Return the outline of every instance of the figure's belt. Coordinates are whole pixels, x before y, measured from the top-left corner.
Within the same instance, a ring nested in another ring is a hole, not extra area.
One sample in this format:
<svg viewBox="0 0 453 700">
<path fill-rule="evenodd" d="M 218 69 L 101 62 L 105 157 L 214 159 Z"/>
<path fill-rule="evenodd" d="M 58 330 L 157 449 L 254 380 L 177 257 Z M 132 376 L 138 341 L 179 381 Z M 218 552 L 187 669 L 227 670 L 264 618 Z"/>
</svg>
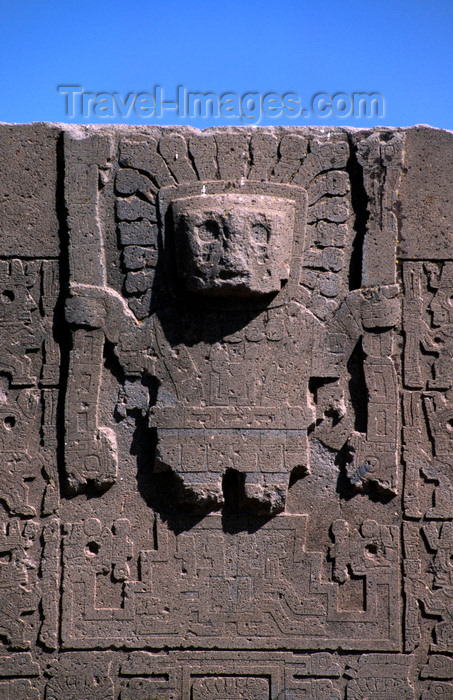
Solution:
<svg viewBox="0 0 453 700">
<path fill-rule="evenodd" d="M 150 425 L 160 429 L 205 429 L 226 430 L 233 429 L 252 430 L 305 430 L 314 422 L 314 412 L 309 406 L 281 406 L 277 407 L 269 406 L 216 406 L 200 407 L 186 406 L 180 403 L 172 406 L 155 406 L 151 408 Z"/>
</svg>

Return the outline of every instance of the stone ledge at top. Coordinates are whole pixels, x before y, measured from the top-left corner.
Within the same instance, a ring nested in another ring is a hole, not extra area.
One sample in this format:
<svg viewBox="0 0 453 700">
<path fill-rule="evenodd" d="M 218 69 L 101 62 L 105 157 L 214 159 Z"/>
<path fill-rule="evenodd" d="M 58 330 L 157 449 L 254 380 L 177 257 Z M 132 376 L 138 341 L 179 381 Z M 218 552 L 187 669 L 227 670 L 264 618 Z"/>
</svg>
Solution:
<svg viewBox="0 0 453 700">
<path fill-rule="evenodd" d="M 200 133 L 198 129 L 188 126 L 77 125 L 37 122 L 29 124 L 12 124 L 0 123 L 0 256 L 31 258 L 57 257 L 59 253 L 59 208 L 61 204 L 62 176 L 60 137 L 66 130 L 82 138 L 88 133 L 99 132 L 126 135 L 158 136 L 169 131 L 185 134 Z M 422 249 L 424 259 L 453 259 L 453 132 L 422 125 L 407 128 L 377 127 L 373 129 L 359 129 L 352 127 L 285 127 L 279 126 L 247 127 L 212 127 L 204 132 L 255 133 L 259 131 L 278 134 L 293 133 L 328 137 L 328 134 L 347 135 L 354 140 L 360 135 L 366 136 L 372 133 L 397 132 L 406 134 L 405 163 L 400 186 L 400 207 L 396 213 L 399 223 L 399 256 L 417 260 Z"/>
</svg>

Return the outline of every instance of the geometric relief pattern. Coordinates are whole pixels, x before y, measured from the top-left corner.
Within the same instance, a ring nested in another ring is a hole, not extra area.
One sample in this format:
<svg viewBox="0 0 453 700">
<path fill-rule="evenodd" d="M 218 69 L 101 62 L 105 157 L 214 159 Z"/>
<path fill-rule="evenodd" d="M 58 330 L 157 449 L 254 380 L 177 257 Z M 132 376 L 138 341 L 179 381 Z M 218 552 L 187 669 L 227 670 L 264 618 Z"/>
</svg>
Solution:
<svg viewBox="0 0 453 700">
<path fill-rule="evenodd" d="M 151 646 L 192 646 L 248 648 L 260 647 L 321 648 L 339 644 L 350 649 L 399 649 L 398 550 L 398 533 L 396 528 L 378 526 L 375 521 L 365 521 L 357 531 L 351 531 L 344 520 L 335 524 L 335 543 L 330 548 L 336 569 L 343 566 L 358 583 L 360 593 L 354 603 L 345 603 L 339 590 L 351 581 L 329 581 L 324 572 L 322 553 L 306 551 L 307 516 L 280 516 L 254 533 L 224 534 L 220 516 L 210 515 L 187 533 L 169 537 L 157 549 L 134 552 L 128 520 L 117 521 L 110 527 L 105 527 L 96 519 L 70 525 L 64 543 L 63 639 L 66 646 L 84 648 L 127 644 L 132 647 Z"/>
<path fill-rule="evenodd" d="M 435 678 L 449 675 L 445 669 L 449 659 L 441 654 L 450 651 L 453 638 L 453 625 L 449 602 L 453 587 L 451 555 L 452 551 L 452 520 L 451 423 L 453 417 L 450 345 L 452 278 L 452 261 L 439 259 L 434 261 L 405 261 L 403 265 L 406 312 L 404 317 L 405 339 L 404 403 L 407 416 L 404 431 L 404 451 L 407 473 L 406 487 L 404 496 L 408 521 L 404 525 L 404 545 L 406 557 L 405 586 L 407 598 L 406 622 L 408 629 L 406 644 L 409 651 L 420 649 L 427 643 L 431 652 L 435 652 L 422 672 L 423 677 Z M 431 685 L 424 696 L 447 697 L 452 688 L 440 681 Z"/>
</svg>

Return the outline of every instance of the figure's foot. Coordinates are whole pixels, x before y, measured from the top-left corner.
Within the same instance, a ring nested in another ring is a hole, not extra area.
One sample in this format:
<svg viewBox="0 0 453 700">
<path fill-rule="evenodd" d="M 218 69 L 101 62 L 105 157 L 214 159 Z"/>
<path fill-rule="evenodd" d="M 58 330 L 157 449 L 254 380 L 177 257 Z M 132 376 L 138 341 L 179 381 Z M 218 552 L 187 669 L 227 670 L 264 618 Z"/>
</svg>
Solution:
<svg viewBox="0 0 453 700">
<path fill-rule="evenodd" d="M 246 479 L 244 491 L 248 507 L 247 509 L 256 514 L 262 516 L 272 516 L 284 511 L 286 502 L 287 490 L 287 484 L 279 483 L 251 483 Z"/>
<path fill-rule="evenodd" d="M 221 482 L 188 482 L 178 479 L 176 491 L 176 499 L 185 507 L 189 507 L 192 513 L 206 514 L 212 511 L 219 510 L 224 504 L 224 497 Z"/>
</svg>

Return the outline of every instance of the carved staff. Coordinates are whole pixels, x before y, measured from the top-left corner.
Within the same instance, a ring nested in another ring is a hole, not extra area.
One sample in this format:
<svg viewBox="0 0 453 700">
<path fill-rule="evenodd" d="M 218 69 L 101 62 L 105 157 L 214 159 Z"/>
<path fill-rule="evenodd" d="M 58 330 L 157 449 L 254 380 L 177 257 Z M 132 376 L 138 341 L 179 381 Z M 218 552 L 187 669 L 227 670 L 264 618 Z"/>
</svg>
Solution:
<svg viewBox="0 0 453 700">
<path fill-rule="evenodd" d="M 110 139 L 105 135 L 89 135 L 85 137 L 77 133 L 65 132 L 65 194 L 67 211 L 70 290 L 76 296 L 68 301 L 67 314 L 73 324 L 65 407 L 65 468 L 69 488 L 75 492 L 82 491 L 88 482 L 100 489 L 108 488 L 115 481 L 117 470 L 117 450 L 114 432 L 98 425 L 98 406 L 105 338 L 103 327 L 103 304 L 96 291 L 106 287 L 105 260 L 102 232 L 97 210 L 97 201 L 101 168 L 107 169 L 111 146 Z"/>
</svg>

